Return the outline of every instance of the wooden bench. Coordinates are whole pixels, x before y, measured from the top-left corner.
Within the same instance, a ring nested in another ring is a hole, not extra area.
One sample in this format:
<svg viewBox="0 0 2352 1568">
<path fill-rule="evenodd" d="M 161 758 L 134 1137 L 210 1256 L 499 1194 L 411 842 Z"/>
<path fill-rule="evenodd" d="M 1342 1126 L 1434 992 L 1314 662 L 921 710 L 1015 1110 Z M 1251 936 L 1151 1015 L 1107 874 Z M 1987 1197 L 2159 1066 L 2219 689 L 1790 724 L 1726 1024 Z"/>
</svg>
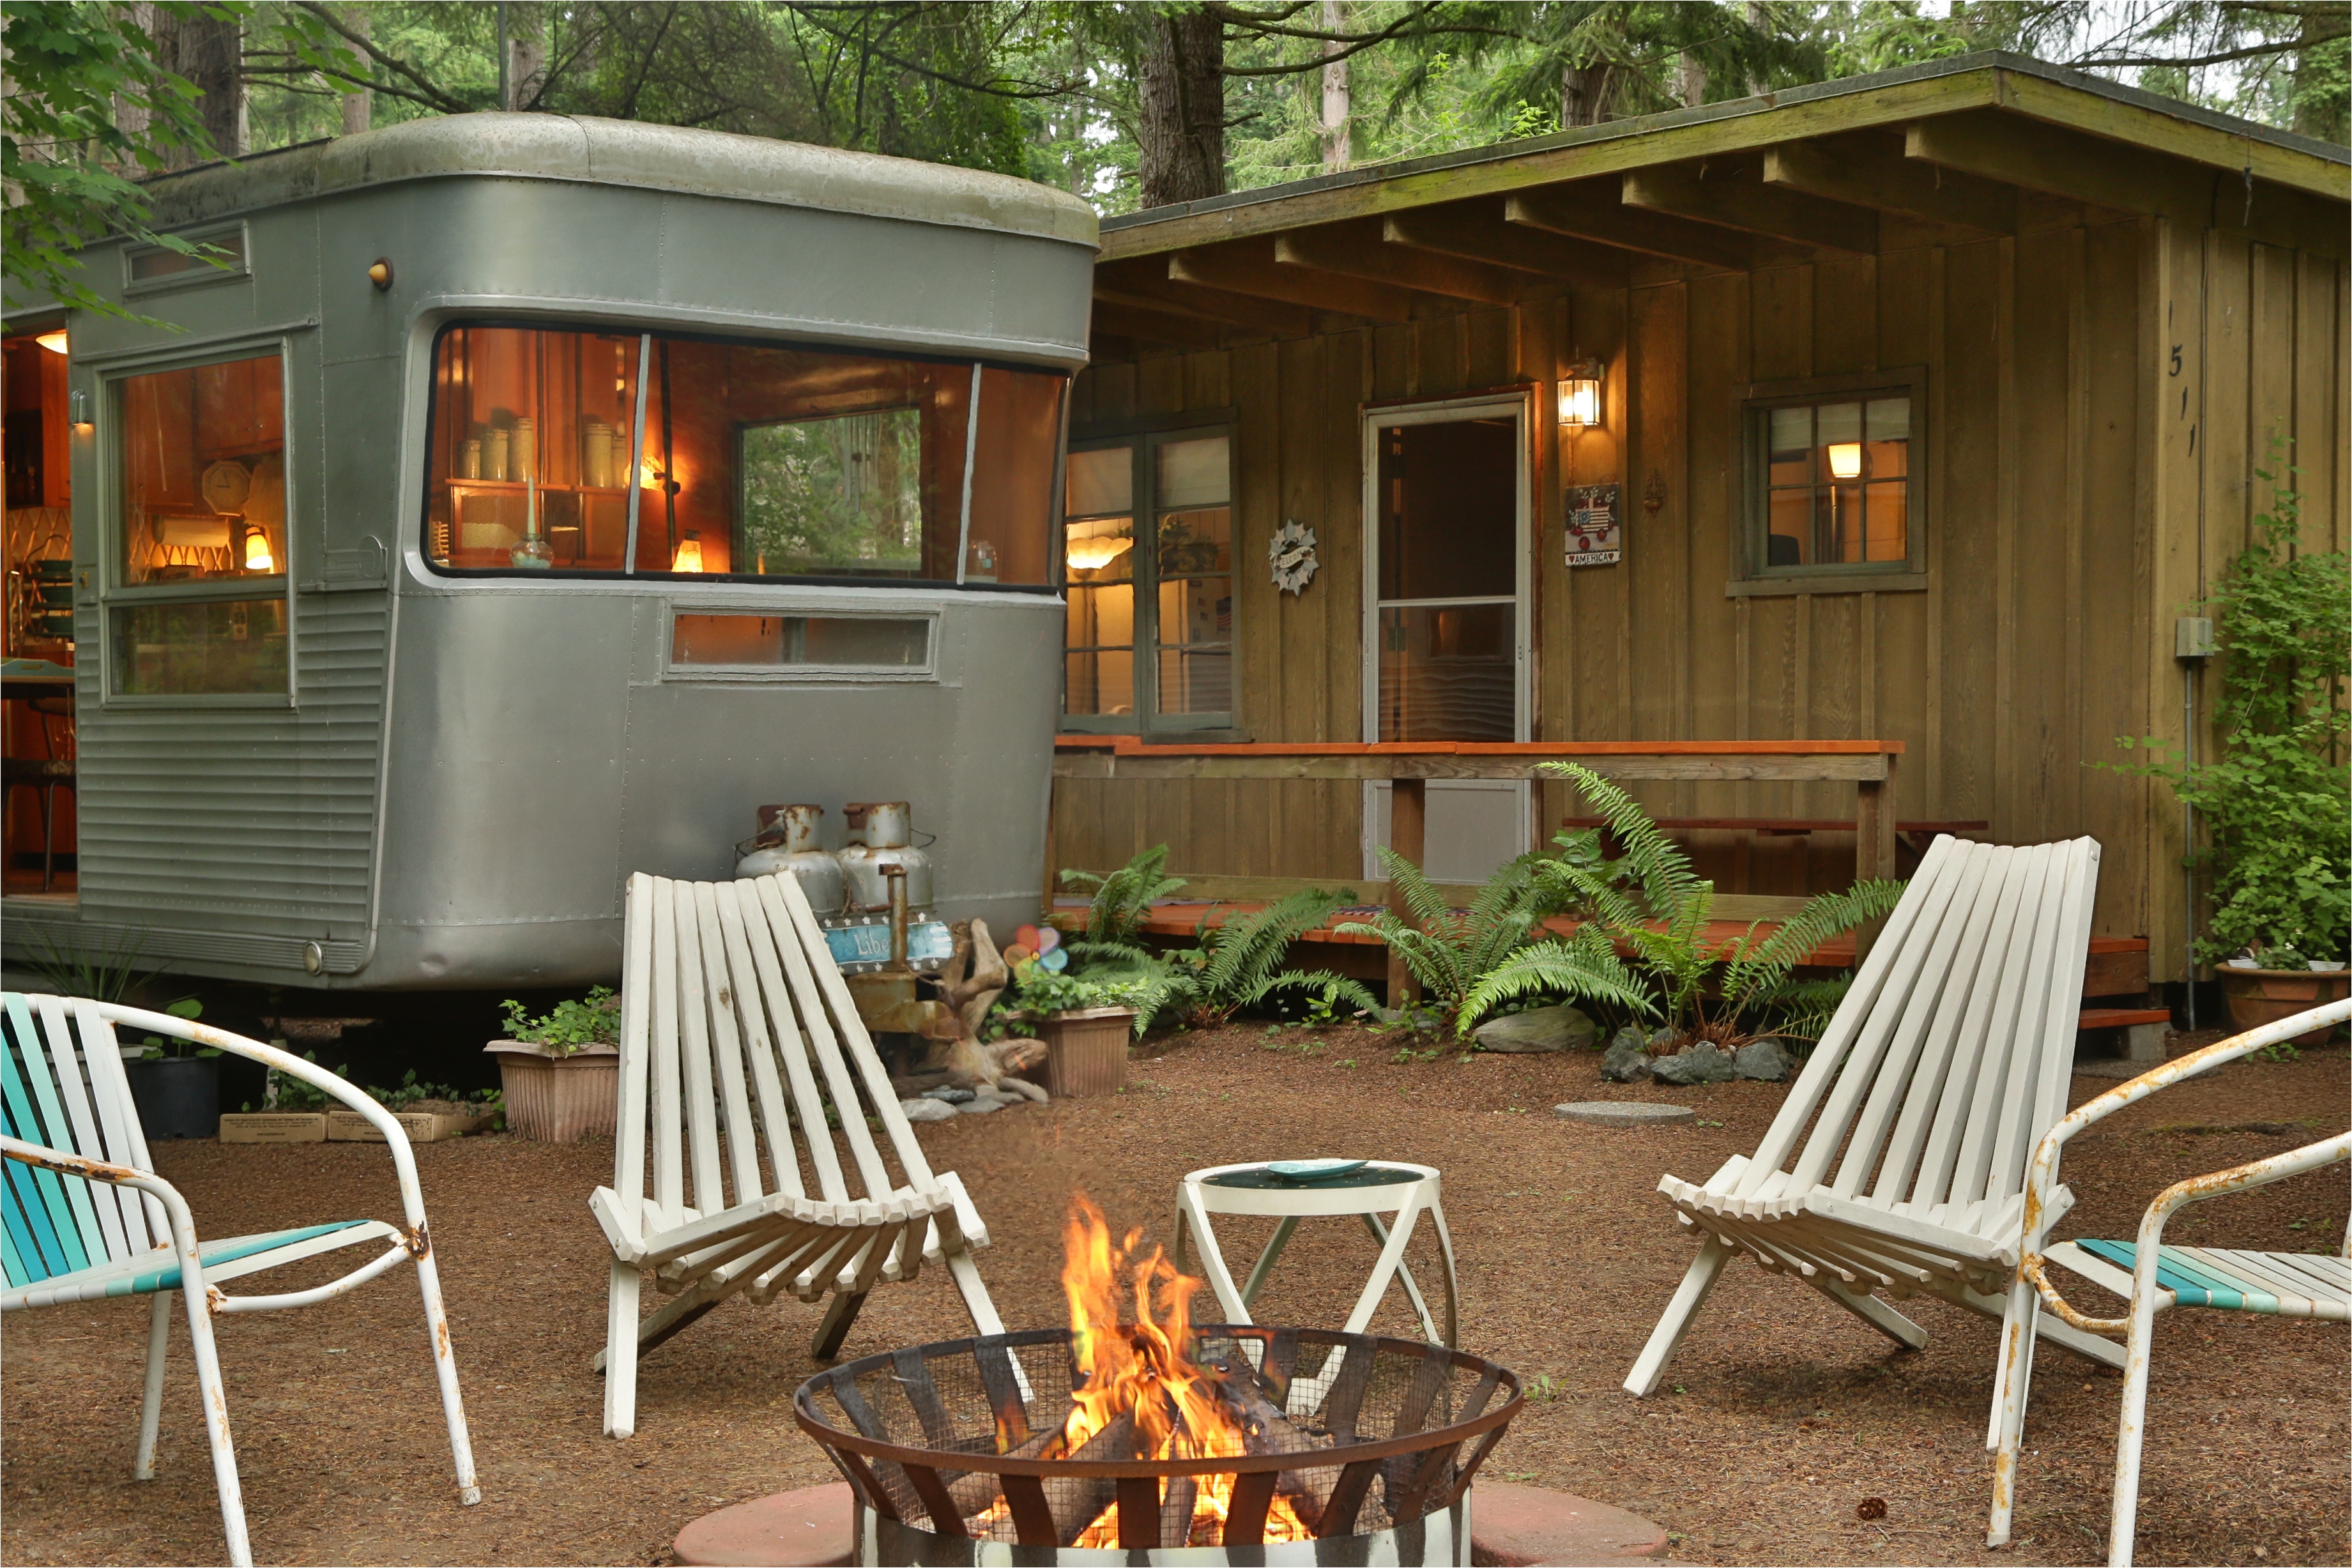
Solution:
<svg viewBox="0 0 2352 1568">
<path fill-rule="evenodd" d="M 2084 1008 L 2080 1010 L 2077 1028 L 2081 1030 L 2120 1029 L 2126 1030 L 2125 1059 L 2129 1061 L 2157 1064 L 2166 1061 L 2165 1040 L 2172 1020 L 2169 1009 Z"/>
</svg>

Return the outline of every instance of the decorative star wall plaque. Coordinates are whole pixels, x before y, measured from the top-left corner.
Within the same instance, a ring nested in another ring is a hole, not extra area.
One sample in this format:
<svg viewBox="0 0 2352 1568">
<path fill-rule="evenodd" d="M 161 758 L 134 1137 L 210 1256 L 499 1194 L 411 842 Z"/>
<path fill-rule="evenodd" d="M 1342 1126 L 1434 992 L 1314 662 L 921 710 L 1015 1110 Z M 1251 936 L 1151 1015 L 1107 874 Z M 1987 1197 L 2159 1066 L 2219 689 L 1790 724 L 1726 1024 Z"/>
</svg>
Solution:
<svg viewBox="0 0 2352 1568">
<path fill-rule="evenodd" d="M 1316 533 L 1295 519 L 1287 519 L 1269 540 L 1268 555 L 1273 582 L 1278 591 L 1300 595 L 1318 570 Z"/>
</svg>

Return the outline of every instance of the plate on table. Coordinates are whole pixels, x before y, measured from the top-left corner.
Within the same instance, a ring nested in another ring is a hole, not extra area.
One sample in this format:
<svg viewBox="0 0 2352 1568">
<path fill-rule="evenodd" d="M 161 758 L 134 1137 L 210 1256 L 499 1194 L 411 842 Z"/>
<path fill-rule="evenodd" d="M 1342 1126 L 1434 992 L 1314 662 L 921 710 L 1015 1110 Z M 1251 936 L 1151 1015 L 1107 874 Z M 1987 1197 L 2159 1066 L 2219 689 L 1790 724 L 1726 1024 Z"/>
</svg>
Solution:
<svg viewBox="0 0 2352 1568">
<path fill-rule="evenodd" d="M 1363 1160 L 1315 1159 L 1270 1162 L 1264 1168 L 1269 1177 L 1286 1184 L 1306 1185 L 1339 1178 L 1363 1169 L 1370 1162 Z"/>
</svg>

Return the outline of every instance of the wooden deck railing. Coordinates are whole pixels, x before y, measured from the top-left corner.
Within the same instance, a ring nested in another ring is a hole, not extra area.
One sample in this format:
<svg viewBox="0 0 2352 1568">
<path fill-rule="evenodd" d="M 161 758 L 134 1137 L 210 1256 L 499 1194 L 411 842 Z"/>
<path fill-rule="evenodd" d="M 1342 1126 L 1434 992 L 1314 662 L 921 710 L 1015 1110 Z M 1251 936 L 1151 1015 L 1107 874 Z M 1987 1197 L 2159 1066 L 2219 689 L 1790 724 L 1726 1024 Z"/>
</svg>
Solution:
<svg viewBox="0 0 2352 1568">
<path fill-rule="evenodd" d="M 1134 737 L 1063 735 L 1057 737 L 1055 779 L 1387 779 L 1392 787 L 1390 846 L 1403 858 L 1421 864 L 1424 853 L 1425 784 L 1430 779 L 1518 779 L 1533 778 L 1544 761 L 1574 761 L 1611 779 L 1624 781 L 1825 781 L 1852 783 L 1855 790 L 1856 876 L 1892 878 L 1895 873 L 1895 823 L 1891 790 L 1903 742 L 1882 740 L 1750 740 L 1747 741 L 1145 744 Z M 1393 954 L 1389 964 L 1391 999 L 1405 994 L 1411 982 Z M 1391 888 L 1391 904 L 1404 919 L 1398 890 Z M 1052 878 L 1053 839 L 1049 830 L 1047 879 Z"/>
</svg>

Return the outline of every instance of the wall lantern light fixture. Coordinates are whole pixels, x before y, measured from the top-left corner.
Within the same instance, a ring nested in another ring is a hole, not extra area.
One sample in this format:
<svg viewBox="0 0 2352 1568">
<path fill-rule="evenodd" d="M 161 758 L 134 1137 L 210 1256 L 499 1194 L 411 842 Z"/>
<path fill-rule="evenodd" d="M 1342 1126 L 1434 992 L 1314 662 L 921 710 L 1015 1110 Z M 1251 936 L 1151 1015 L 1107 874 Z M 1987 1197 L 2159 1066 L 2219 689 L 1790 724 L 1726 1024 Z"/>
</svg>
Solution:
<svg viewBox="0 0 2352 1568">
<path fill-rule="evenodd" d="M 1563 427 L 1580 428 L 1600 426 L 1604 423 L 1603 390 L 1605 369 L 1598 359 L 1582 359 L 1569 365 L 1558 386 L 1559 421 Z"/>
</svg>

